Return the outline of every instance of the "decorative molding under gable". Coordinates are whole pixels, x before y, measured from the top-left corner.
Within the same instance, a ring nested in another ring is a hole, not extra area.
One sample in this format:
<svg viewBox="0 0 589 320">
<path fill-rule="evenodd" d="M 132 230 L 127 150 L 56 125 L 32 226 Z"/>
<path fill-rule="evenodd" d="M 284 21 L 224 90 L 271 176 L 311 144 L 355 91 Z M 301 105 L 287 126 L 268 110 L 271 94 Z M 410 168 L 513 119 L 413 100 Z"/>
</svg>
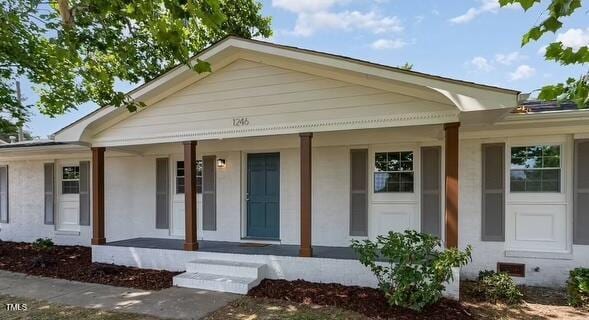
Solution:
<svg viewBox="0 0 589 320">
<path fill-rule="evenodd" d="M 206 140 L 261 136 L 268 136 L 284 134 L 291 134 L 310 131 L 315 132 L 335 131 L 361 129 L 412 126 L 438 124 L 458 121 L 458 111 L 453 111 L 407 113 L 378 117 L 350 119 L 323 120 L 256 126 L 251 126 L 203 130 L 196 130 L 168 133 L 156 133 L 148 135 L 101 140 L 99 136 L 92 140 L 92 146 L 103 146 L 108 147 L 128 145 L 148 144 L 185 141 L 190 140 Z"/>
</svg>

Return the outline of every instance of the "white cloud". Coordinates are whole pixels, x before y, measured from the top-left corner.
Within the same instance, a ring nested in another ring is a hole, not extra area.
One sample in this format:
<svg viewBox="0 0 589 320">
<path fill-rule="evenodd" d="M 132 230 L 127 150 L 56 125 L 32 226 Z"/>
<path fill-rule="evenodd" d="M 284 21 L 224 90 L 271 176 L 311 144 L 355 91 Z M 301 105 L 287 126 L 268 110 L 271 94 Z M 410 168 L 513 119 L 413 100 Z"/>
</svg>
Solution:
<svg viewBox="0 0 589 320">
<path fill-rule="evenodd" d="M 545 46 L 540 47 L 537 52 L 538 55 L 544 56 L 546 52 L 548 46 L 547 45 L 543 45 Z"/>
<path fill-rule="evenodd" d="M 467 63 L 473 66 L 477 69 L 481 71 L 488 72 L 494 69 L 493 67 L 486 58 L 480 56 L 476 56 L 478 57 L 475 57 L 470 61 Z"/>
<path fill-rule="evenodd" d="M 399 18 L 395 16 L 387 16 L 383 15 L 377 11 L 371 11 L 363 12 L 354 10 L 334 11 L 333 7 L 340 4 L 349 2 L 351 0 L 272 0 L 272 6 L 290 11 L 297 14 L 297 17 L 294 29 L 288 33 L 300 36 L 309 36 L 320 30 L 328 29 L 349 31 L 358 30 L 365 30 L 375 34 L 391 32 L 399 32 L 403 30 L 403 26 Z"/>
<path fill-rule="evenodd" d="M 323 11 L 328 9 L 334 5 L 340 3 L 344 3 L 348 1 L 342 0 L 279 0 L 272 0 L 272 6 L 287 10 L 295 13 Z"/>
<path fill-rule="evenodd" d="M 349 31 L 362 29 L 377 34 L 389 32 L 399 32 L 403 30 L 403 26 L 397 17 L 382 16 L 378 13 L 373 11 L 364 13 L 357 11 L 344 11 L 335 13 L 333 12 L 324 11 L 313 13 L 303 13 L 299 14 L 292 34 L 303 36 L 309 36 L 313 34 L 318 30 L 332 29 Z"/>
<path fill-rule="evenodd" d="M 585 30 L 572 28 L 563 33 L 559 33 L 556 39 L 557 42 L 562 42 L 563 46 L 573 48 L 574 50 L 578 50 L 581 47 L 589 45 L 589 27 Z"/>
<path fill-rule="evenodd" d="M 509 74 L 511 81 L 513 81 L 525 79 L 529 78 L 535 75 L 536 74 L 536 70 L 528 65 L 519 65 L 515 71 Z"/>
<path fill-rule="evenodd" d="M 496 54 L 495 57 L 495 61 L 501 64 L 506 65 L 510 65 L 515 62 L 521 60 L 527 58 L 519 53 L 519 52 L 515 51 L 510 53 L 504 54 Z"/>
<path fill-rule="evenodd" d="M 419 15 L 414 17 L 415 23 L 415 24 L 419 24 L 424 21 L 425 17 L 423 15 Z"/>
<path fill-rule="evenodd" d="M 462 24 L 467 23 L 471 21 L 480 15 L 489 12 L 496 13 L 500 7 L 498 0 L 479 0 L 480 4 L 478 7 L 472 7 L 468 9 L 466 13 L 463 14 L 450 19 L 449 21 L 456 24 Z M 507 6 L 511 7 L 512 5 Z"/>
<path fill-rule="evenodd" d="M 388 49 L 399 49 L 405 47 L 407 44 L 404 40 L 400 39 L 378 39 L 371 44 L 371 48 L 379 50 Z"/>
</svg>

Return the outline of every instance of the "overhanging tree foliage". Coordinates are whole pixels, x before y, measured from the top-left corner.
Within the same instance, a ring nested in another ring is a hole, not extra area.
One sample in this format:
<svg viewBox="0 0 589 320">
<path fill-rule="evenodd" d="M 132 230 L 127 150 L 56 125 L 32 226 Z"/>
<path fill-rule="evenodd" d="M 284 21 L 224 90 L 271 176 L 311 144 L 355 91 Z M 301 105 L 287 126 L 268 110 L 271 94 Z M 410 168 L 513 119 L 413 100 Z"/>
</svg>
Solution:
<svg viewBox="0 0 589 320">
<path fill-rule="evenodd" d="M 547 16 L 543 21 L 529 30 L 523 37 L 522 42 L 522 46 L 539 39 L 546 33 L 550 32 L 555 33 L 563 27 L 562 18 L 570 16 L 578 10 L 582 8 L 582 0 L 551 0 L 546 10 Z M 563 83 L 544 86 L 540 91 L 539 98 L 543 100 L 565 100 L 574 101 L 579 108 L 589 108 L 589 70 L 578 78 L 569 78 Z M 576 50 L 572 48 L 563 46 L 563 42 L 554 42 L 547 45 L 545 56 L 546 60 L 554 61 L 564 65 L 581 65 L 589 63 L 589 50 L 588 46 L 583 46 Z M 542 2 L 539 0 L 499 0 L 501 6 L 513 4 L 519 4 L 525 11 Z"/>
<path fill-rule="evenodd" d="M 209 72 L 211 67 L 204 61 L 192 61 L 191 57 L 208 45 L 228 35 L 235 35 L 247 38 L 271 36 L 270 18 L 262 16 L 260 3 L 255 0 L 25 0 L 0 0 L 0 119 L 14 119 L 18 122 L 25 121 L 28 111 L 15 97 L 14 80 L 23 77 L 29 78 L 39 96 L 37 106 L 42 113 L 51 116 L 56 116 L 87 102 L 93 102 L 101 106 L 111 105 L 119 107 L 123 106 L 133 111 L 142 105 L 141 101 L 134 101 L 124 93 L 114 89 L 117 82 L 137 83 L 149 80 L 178 64 L 186 65 L 196 72 Z"/>
</svg>

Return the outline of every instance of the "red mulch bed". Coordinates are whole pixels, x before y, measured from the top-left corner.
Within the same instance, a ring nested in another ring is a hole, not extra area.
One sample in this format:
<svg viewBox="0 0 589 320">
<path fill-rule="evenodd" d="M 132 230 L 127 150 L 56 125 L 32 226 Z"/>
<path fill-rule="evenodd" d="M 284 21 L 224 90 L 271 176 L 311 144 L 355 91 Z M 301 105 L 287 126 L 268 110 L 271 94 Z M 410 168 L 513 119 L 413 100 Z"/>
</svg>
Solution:
<svg viewBox="0 0 589 320">
<path fill-rule="evenodd" d="M 371 288 L 333 284 L 312 283 L 300 280 L 295 281 L 277 280 L 271 280 L 265 279 L 258 286 L 249 291 L 248 295 L 255 297 L 262 297 L 286 300 L 300 303 L 333 306 L 354 311 L 373 318 L 384 319 L 425 319 L 429 320 L 442 319 L 473 319 L 467 308 L 457 301 L 443 299 L 438 303 L 425 309 L 421 314 L 408 309 L 397 307 L 390 307 L 387 303 L 385 296 L 378 290 Z"/>
<path fill-rule="evenodd" d="M 55 246 L 45 252 L 36 250 L 28 243 L 6 242 L 0 240 L 0 269 L 32 275 L 78 281 L 149 290 L 157 290 L 172 287 L 172 277 L 179 273 L 165 271 L 144 269 L 97 263 L 91 263 L 91 248 L 79 246 Z"/>
</svg>

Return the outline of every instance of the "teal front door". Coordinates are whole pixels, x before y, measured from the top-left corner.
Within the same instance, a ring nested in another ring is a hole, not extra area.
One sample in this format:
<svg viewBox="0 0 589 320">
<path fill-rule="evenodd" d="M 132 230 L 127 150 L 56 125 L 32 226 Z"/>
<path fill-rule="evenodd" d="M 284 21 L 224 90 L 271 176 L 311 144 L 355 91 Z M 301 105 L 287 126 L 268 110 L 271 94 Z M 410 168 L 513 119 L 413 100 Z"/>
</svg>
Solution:
<svg viewBox="0 0 589 320">
<path fill-rule="evenodd" d="M 247 236 L 251 238 L 272 239 L 279 239 L 279 202 L 280 196 L 279 192 L 280 188 L 280 153 L 261 153 L 259 154 L 248 154 L 247 159 Z"/>
</svg>

